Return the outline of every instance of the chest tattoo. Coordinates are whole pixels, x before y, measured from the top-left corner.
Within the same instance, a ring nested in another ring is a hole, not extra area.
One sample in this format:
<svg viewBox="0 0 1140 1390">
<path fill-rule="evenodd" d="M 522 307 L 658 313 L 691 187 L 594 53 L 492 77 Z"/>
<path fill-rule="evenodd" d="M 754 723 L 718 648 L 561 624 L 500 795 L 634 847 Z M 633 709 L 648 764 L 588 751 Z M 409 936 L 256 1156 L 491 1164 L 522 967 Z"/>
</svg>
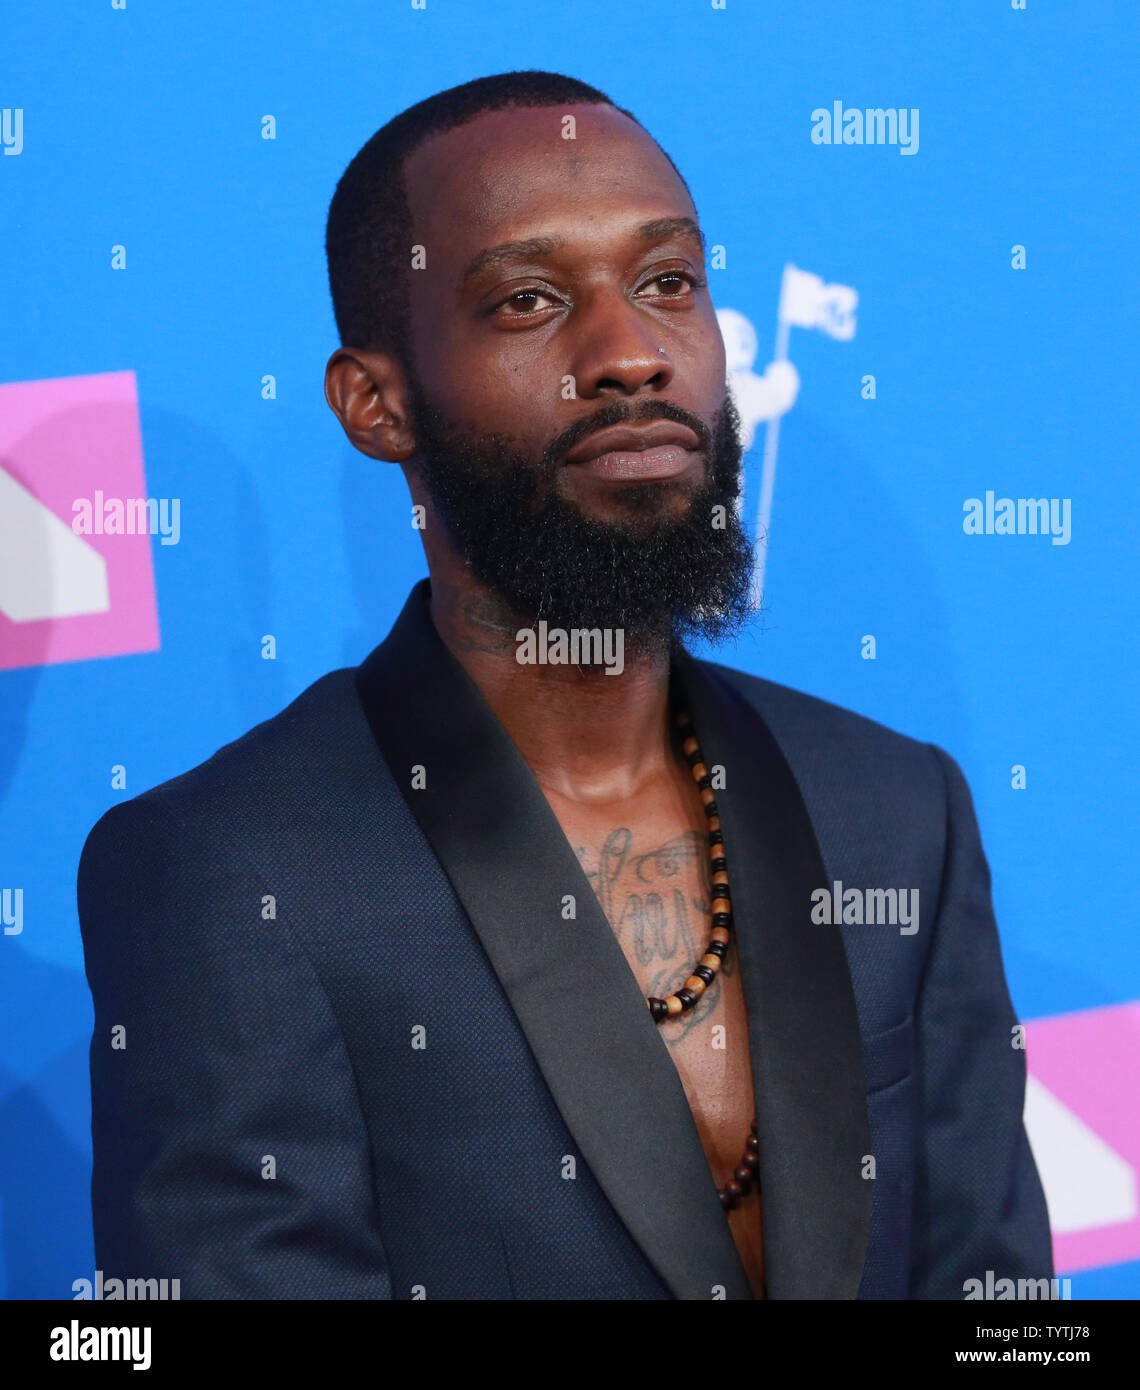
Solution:
<svg viewBox="0 0 1140 1390">
<path fill-rule="evenodd" d="M 620 826 L 608 832 L 599 852 L 576 846 L 577 857 L 622 947 L 636 965 L 636 972 L 646 994 L 663 998 L 682 986 L 705 947 L 709 931 L 710 885 L 706 836 L 689 830 L 646 852 L 634 852 L 632 830 Z M 720 1009 L 724 988 L 712 987 L 691 1011 L 662 1028 L 661 1035 L 669 1047 L 677 1044 L 697 1025 L 709 1023 Z M 731 978 L 735 970 L 734 952 L 729 953 L 719 974 Z"/>
</svg>

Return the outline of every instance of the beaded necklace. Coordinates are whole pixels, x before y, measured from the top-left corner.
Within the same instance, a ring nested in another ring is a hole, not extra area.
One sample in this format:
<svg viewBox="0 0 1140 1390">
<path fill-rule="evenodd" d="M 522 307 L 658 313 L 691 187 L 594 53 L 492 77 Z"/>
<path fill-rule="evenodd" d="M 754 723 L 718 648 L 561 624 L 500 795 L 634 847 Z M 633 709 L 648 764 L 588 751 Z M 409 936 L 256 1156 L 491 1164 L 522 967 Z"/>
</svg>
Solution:
<svg viewBox="0 0 1140 1390">
<path fill-rule="evenodd" d="M 681 746 L 699 790 L 707 820 L 712 890 L 711 915 L 712 930 L 705 952 L 680 990 L 663 998 L 647 997 L 646 1002 L 655 1023 L 690 1011 L 716 977 L 731 943 L 732 911 L 722 830 L 709 773 L 693 730 L 690 713 L 681 711 L 676 720 L 680 729 L 688 731 Z M 753 1119 L 744 1151 L 731 1180 L 718 1190 L 722 1208 L 729 1212 L 758 1184 L 759 1146 L 756 1123 Z"/>
</svg>

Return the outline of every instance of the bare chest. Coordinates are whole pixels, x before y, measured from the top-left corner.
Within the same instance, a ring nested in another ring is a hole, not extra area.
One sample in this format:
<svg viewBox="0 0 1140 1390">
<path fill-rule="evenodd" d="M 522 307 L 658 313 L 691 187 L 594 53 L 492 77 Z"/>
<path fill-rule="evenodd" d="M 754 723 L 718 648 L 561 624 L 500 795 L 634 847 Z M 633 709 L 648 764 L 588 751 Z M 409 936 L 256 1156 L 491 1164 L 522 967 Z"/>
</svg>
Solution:
<svg viewBox="0 0 1140 1390">
<path fill-rule="evenodd" d="M 680 989 L 705 951 L 710 931 L 710 875 L 707 839 L 698 814 L 686 816 L 649 809 L 629 824 L 614 825 L 555 806 L 561 824 L 608 919 L 643 996 L 666 997 Z M 681 1081 L 716 1187 L 729 1183 L 741 1162 L 755 1112 L 746 1010 L 735 945 L 731 947 L 716 978 L 691 1010 L 657 1025 Z M 759 1194 L 753 1193 L 727 1217 L 755 1294 L 762 1297 L 763 1275 Z"/>
<path fill-rule="evenodd" d="M 575 847 L 643 995 L 664 998 L 681 988 L 702 955 L 709 937 L 709 878 L 705 837 L 698 831 L 680 828 L 657 843 L 627 827 L 611 828 L 597 847 Z M 682 1082 L 714 1171 L 725 1170 L 719 1181 L 727 1181 L 738 1160 L 753 1116 L 746 1014 L 735 950 L 731 950 L 714 982 L 691 1011 L 658 1025 Z"/>
</svg>

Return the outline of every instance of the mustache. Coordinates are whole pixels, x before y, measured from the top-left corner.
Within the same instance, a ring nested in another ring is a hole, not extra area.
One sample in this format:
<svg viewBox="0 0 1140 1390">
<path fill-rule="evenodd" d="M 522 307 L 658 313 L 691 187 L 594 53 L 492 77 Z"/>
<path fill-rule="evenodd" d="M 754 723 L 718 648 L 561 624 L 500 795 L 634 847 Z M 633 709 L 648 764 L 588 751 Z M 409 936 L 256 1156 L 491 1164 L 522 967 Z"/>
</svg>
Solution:
<svg viewBox="0 0 1140 1390">
<path fill-rule="evenodd" d="M 555 438 L 543 453 L 542 468 L 547 473 L 563 461 L 570 450 L 592 434 L 615 425 L 664 419 L 686 426 L 697 436 L 701 450 L 708 456 L 713 444 L 712 432 L 699 417 L 684 409 L 664 400 L 650 399 L 631 406 L 620 400 L 611 401 L 593 415 L 575 422 Z"/>
</svg>

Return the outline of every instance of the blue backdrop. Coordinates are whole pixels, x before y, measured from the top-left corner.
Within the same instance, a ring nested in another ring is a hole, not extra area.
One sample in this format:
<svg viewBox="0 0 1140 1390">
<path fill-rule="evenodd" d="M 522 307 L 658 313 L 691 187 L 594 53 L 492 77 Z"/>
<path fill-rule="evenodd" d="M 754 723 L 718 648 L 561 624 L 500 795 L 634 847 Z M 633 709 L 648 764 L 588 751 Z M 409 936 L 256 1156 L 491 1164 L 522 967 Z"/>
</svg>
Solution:
<svg viewBox="0 0 1140 1390">
<path fill-rule="evenodd" d="M 969 777 L 991 866 L 1011 992 L 1022 1019 L 1113 1019 L 1124 1040 L 1097 1082 L 1135 1109 L 1133 1059 L 1140 993 L 1134 853 L 1137 824 L 1136 380 L 1137 10 L 1133 3 L 813 3 L 601 0 L 238 5 L 216 0 L 186 6 L 16 5 L 5 14 L 0 86 L 5 153 L 0 154 L 0 382 L 14 384 L 135 373 L 147 494 L 181 501 L 179 543 L 151 539 L 159 649 L 28 664 L 12 638 L 0 674 L 0 889 L 22 891 L 22 930 L 0 935 L 0 1291 L 8 1297 L 70 1298 L 73 1279 L 92 1276 L 87 1050 L 92 1022 L 74 903 L 75 870 L 85 834 L 106 807 L 189 768 L 334 667 L 356 662 L 381 639 L 424 565 L 400 471 L 352 451 L 322 398 L 323 366 L 336 341 L 323 258 L 324 216 L 338 176 L 365 138 L 397 111 L 435 91 L 489 72 L 543 66 L 584 78 L 636 113 L 687 175 L 710 244 L 725 247 L 725 268 L 709 271 L 714 302 L 756 328 L 759 375 L 773 356 L 782 270 L 787 262 L 859 293 L 854 337 L 792 327 L 788 350 L 801 384 L 780 425 L 764 613 L 754 630 L 719 659 L 817 694 L 950 750 Z M 1111 1239 L 1072 1256 L 1073 1297 L 1140 1294 L 1140 1246 L 1125 1197 Z M 995 496 L 1070 499 L 1071 537 L 966 534 L 963 503 Z M 835 104 L 920 112 L 919 146 L 813 143 L 813 112 Z M 1135 1121 L 1085 1118 L 1136 1181 Z M 46 500 L 51 485 L 0 452 L 0 466 Z M 759 423 L 748 463 L 754 500 L 767 427 Z M 262 660 L 263 635 L 276 636 L 276 661 Z"/>
</svg>

